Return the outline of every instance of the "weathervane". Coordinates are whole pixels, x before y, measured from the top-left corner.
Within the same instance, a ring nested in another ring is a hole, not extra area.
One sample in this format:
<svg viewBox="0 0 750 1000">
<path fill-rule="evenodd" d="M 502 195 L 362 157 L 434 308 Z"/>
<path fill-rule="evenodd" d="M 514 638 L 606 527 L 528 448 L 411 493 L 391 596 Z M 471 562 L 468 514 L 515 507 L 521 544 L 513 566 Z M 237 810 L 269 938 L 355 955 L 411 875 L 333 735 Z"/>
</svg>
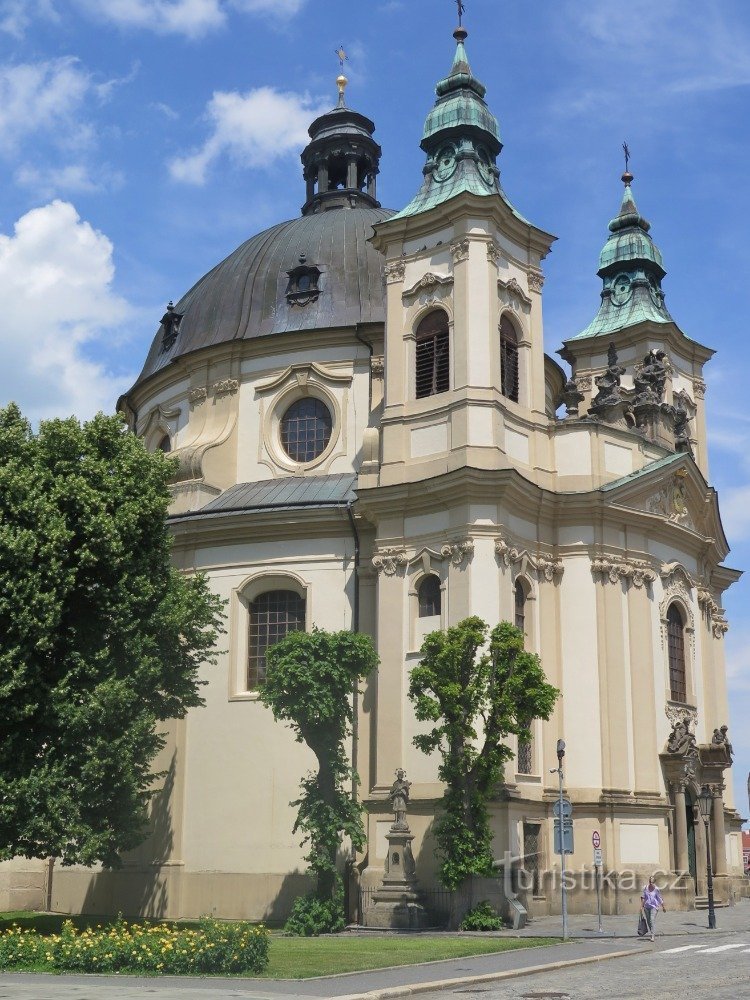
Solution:
<svg viewBox="0 0 750 1000">
<path fill-rule="evenodd" d="M 462 19 L 465 12 L 465 0 L 456 0 L 457 5 L 458 9 L 459 27 L 462 27 Z"/>
<path fill-rule="evenodd" d="M 345 63 L 349 58 L 342 44 L 335 52 L 335 53 L 339 60 L 342 72 L 343 72 Z"/>
<path fill-rule="evenodd" d="M 631 153 L 627 142 L 623 142 L 622 147 L 625 159 L 625 171 L 622 177 L 623 182 L 629 184 L 633 179 L 633 177 L 629 170 L 629 164 L 631 157 Z"/>
</svg>

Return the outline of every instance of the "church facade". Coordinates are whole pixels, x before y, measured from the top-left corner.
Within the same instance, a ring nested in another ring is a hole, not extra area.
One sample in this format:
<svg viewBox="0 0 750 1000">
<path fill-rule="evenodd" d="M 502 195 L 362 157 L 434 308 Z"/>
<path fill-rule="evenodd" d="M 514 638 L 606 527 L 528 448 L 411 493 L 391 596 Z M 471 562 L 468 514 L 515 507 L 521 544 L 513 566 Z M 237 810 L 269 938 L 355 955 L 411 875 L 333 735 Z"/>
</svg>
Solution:
<svg viewBox="0 0 750 1000">
<path fill-rule="evenodd" d="M 314 122 L 302 160 L 307 192 L 301 216 L 253 237 L 202 279 L 164 316 L 139 380 L 119 404 L 136 434 L 179 459 L 170 524 L 177 567 L 206 573 L 227 604 L 228 632 L 218 667 L 205 669 L 205 706 L 172 726 L 161 764 L 169 776 L 153 802 L 153 834 L 119 872 L 57 869 L 44 890 L 53 909 L 280 919 L 307 884 L 291 804 L 313 759 L 257 700 L 267 647 L 293 628 L 356 629 L 374 636 L 381 664 L 357 694 L 352 751 L 367 828 L 366 850 L 345 862 L 365 892 L 382 879 L 394 772 L 403 767 L 412 783 L 409 810 L 418 880 L 426 891 L 437 884 L 433 824 L 442 796 L 435 757 L 425 757 L 411 742 L 420 729 L 406 692 L 424 635 L 472 615 L 517 623 L 561 696 L 551 720 L 534 722 L 532 742 L 517 747 L 492 804 L 496 857 L 511 867 L 532 915 L 559 909 L 553 830 L 558 738 L 566 740 L 565 785 L 574 816 L 572 909 L 593 906 L 591 834 L 600 832 L 608 912 L 634 909 L 644 877 L 658 871 L 674 906 L 692 908 L 705 892 L 706 842 L 696 797 L 706 783 L 714 796 L 709 834 L 719 900 L 732 901 L 744 886 L 739 815 L 732 800 L 722 594 L 740 575 L 723 564 L 729 550 L 708 472 L 704 367 L 714 352 L 686 336 L 665 307 L 663 260 L 636 205 L 630 173 L 599 262 L 600 310 L 586 331 L 569 331 L 559 352 L 569 372 L 544 353 L 543 338 L 544 261 L 555 239 L 514 209 L 499 180 L 500 133 L 465 50 L 466 31 L 456 31 L 456 57 L 424 126 L 424 181 L 411 204 L 394 213 L 376 200 L 380 151 L 371 120 L 347 107 L 342 76 L 338 106 Z"/>
</svg>

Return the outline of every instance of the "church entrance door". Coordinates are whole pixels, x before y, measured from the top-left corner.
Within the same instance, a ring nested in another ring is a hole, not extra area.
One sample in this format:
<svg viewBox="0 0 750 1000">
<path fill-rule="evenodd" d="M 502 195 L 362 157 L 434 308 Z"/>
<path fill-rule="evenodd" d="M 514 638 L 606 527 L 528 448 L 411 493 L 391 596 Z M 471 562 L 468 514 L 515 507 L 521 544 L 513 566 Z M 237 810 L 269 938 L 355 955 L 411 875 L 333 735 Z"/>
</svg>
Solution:
<svg viewBox="0 0 750 1000">
<path fill-rule="evenodd" d="M 689 791 L 686 791 L 685 796 L 686 822 L 687 828 L 688 850 L 688 863 L 690 873 L 697 886 L 696 842 L 695 829 L 695 819 L 693 799 Z"/>
</svg>

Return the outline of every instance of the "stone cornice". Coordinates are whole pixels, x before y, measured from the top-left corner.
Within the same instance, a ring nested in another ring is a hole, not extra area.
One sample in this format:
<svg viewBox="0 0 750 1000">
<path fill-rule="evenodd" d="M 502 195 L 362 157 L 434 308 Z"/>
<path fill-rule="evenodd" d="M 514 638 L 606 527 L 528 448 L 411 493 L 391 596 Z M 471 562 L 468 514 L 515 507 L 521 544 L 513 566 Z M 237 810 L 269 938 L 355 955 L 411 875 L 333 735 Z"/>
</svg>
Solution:
<svg viewBox="0 0 750 1000">
<path fill-rule="evenodd" d="M 641 588 L 656 581 L 656 574 L 647 560 L 630 559 L 612 555 L 602 555 L 592 559 L 591 566 L 592 573 L 603 576 L 613 583 L 625 580 L 627 584 L 632 584 L 637 588 Z"/>
</svg>

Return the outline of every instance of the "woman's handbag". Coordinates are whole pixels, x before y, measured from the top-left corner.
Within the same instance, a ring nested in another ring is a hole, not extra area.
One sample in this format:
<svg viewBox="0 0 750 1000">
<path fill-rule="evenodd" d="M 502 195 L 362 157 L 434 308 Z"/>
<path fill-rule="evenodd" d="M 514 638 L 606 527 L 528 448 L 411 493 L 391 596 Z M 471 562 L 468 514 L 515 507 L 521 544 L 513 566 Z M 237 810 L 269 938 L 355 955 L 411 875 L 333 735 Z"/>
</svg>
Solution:
<svg viewBox="0 0 750 1000">
<path fill-rule="evenodd" d="M 648 923 L 646 917 L 644 910 L 641 907 L 639 918 L 637 932 L 639 937 L 643 937 L 649 933 Z"/>
</svg>

